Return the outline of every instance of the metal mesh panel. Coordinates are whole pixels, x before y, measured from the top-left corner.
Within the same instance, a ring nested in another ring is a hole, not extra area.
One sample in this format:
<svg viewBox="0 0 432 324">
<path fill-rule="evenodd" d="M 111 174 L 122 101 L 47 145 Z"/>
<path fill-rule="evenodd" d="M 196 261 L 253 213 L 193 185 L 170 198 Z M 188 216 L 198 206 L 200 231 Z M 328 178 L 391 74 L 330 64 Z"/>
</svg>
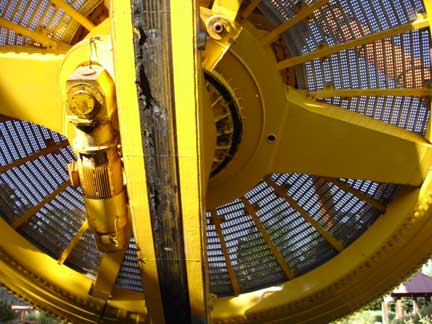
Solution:
<svg viewBox="0 0 432 324">
<path fill-rule="evenodd" d="M 66 261 L 65 264 L 72 268 L 84 273 L 88 275 L 93 278 L 96 276 L 100 262 L 102 254 L 97 250 L 96 243 L 93 232 L 89 230 L 84 233 Z"/>
<path fill-rule="evenodd" d="M 286 193 L 291 197 L 333 237 L 344 242 L 345 247 L 350 244 L 374 223 L 381 213 L 370 205 L 353 194 L 340 188 L 335 184 L 323 178 L 299 174 L 276 174 L 271 177 L 276 184 L 285 188 Z M 311 270 L 335 256 L 336 252 L 321 234 L 307 221 L 269 186 L 263 181 L 248 192 L 245 196 L 249 202 L 257 207 L 257 215 L 288 265 L 299 275 Z M 225 222 L 221 225 L 230 258 L 240 285 L 242 292 L 280 283 L 286 279 L 274 257 L 249 216 L 244 211 L 243 205 L 238 200 L 217 209 L 217 213 L 224 216 Z M 214 225 L 210 224 L 210 213 L 208 213 L 207 237 L 211 291 L 219 295 L 233 294 L 224 258 Z M 399 186 L 368 181 L 341 179 L 341 181 L 358 191 L 386 204 L 391 200 Z"/>
<path fill-rule="evenodd" d="M 56 259 L 67 246 L 69 242 L 80 228 L 85 219 L 85 215 L 81 209 L 75 210 L 71 206 L 66 199 L 68 198 L 66 192 L 57 196 L 55 199 L 48 203 L 34 215 L 32 217 L 29 222 L 22 226 L 19 230 L 21 234 L 39 247 L 45 252 Z"/>
<path fill-rule="evenodd" d="M 220 242 L 215 230 L 215 226 L 210 223 L 210 213 L 207 213 L 207 247 L 208 267 L 210 282 L 210 291 L 220 296 L 230 295 L 233 294 L 231 283 L 227 270 L 224 256 L 222 252 Z"/>
<path fill-rule="evenodd" d="M 283 199 L 277 196 L 269 186 L 264 183 L 260 183 L 257 187 L 253 188 L 246 196 L 250 201 L 260 208 L 257 214 L 268 231 L 270 236 L 284 257 L 287 264 L 298 273 L 302 273 L 310 268 L 310 264 L 319 264 L 321 259 L 328 257 L 334 254 L 332 249 L 323 239 L 315 229 L 306 221 Z M 319 245 L 321 249 L 317 255 L 311 255 L 311 251 L 317 248 Z M 294 181 L 295 184 L 302 188 L 304 178 L 299 181 Z M 276 178 L 276 183 L 281 182 Z M 316 260 L 317 256 L 320 260 Z"/>
<path fill-rule="evenodd" d="M 136 291 L 143 291 L 141 280 L 140 269 L 138 264 L 136 244 L 134 238 L 131 238 L 129 245 L 127 250 L 120 270 L 116 280 L 116 285 L 125 288 Z"/>
<path fill-rule="evenodd" d="M 61 148 L 45 155 L 37 156 L 38 152 L 56 144 L 65 141 L 65 138 L 42 127 L 24 121 L 10 120 L 0 124 L 0 166 L 5 167 L 15 162 L 14 167 L 0 174 L 0 214 L 9 224 L 21 217 L 31 208 L 36 206 L 60 186 L 69 181 L 66 166 L 74 157 L 70 147 Z M 36 211 L 25 224 L 18 229 L 21 234 L 44 252 L 57 259 L 78 231 L 85 219 L 85 212 L 82 194 L 80 189 L 67 187 Z M 100 255 L 95 246 L 94 237 L 90 234 L 86 233 L 76 246 L 66 263 L 72 267 L 83 272 L 95 273 L 99 263 Z M 28 160 L 20 162 L 22 158 L 26 158 Z"/>
<path fill-rule="evenodd" d="M 328 57 L 307 62 L 296 69 L 299 86 L 311 90 L 318 90 L 330 85 L 339 88 L 422 88 L 425 81 L 431 80 L 430 35 L 429 30 L 416 30 L 404 34 L 382 40 L 363 46 L 339 52 Z M 323 43 L 332 46 L 410 22 L 416 19 L 417 14 L 424 12 L 423 1 L 379 1 L 375 0 L 365 1 L 340 0 L 332 2 L 315 11 L 311 19 L 302 22 L 284 33 L 284 38 L 292 56 L 304 54 L 314 51 Z M 349 99 L 333 98 L 325 99 L 325 101 L 384 121 L 417 133 L 424 134 L 430 115 L 430 99 L 409 98 L 393 98 L 362 97 Z M 269 19 L 277 24 L 295 15 L 295 11 L 304 1 L 266 0 L 259 7 Z M 314 1 L 305 1 L 310 5 Z"/>
<path fill-rule="evenodd" d="M 231 204 L 218 208 L 218 213 L 224 215 L 225 221 L 221 226 L 222 230 L 227 246 L 228 251 L 233 267 L 236 273 L 241 290 L 246 291 L 266 286 L 276 281 L 280 281 L 284 277 L 280 268 L 274 256 L 266 244 L 262 236 L 258 231 L 254 223 L 249 215 L 245 213 L 244 207 L 240 201 L 236 201 Z"/>
<path fill-rule="evenodd" d="M 52 39 L 66 43 L 70 43 L 80 25 L 75 21 L 61 9 L 58 9 L 47 0 L 0 0 L 0 16 L 12 22 L 23 26 L 33 31 L 45 30 Z M 39 45 L 31 39 L 17 35 L 13 30 L 9 30 L 5 28 L 1 28 L 0 33 L 0 45 Z M 82 0 L 66 1 L 83 14 L 87 15 L 93 11 L 96 7 L 102 3 L 102 0 L 91 0 L 87 1 Z"/>
</svg>

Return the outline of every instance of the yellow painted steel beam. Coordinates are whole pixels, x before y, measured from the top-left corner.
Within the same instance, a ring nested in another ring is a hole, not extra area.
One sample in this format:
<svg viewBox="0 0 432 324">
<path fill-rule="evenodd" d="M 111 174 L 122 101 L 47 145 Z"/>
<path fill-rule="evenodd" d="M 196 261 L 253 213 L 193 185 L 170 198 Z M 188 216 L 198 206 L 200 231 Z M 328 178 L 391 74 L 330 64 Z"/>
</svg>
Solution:
<svg viewBox="0 0 432 324">
<path fill-rule="evenodd" d="M 275 257 L 279 265 L 288 279 L 293 279 L 295 276 L 295 270 L 290 268 L 286 262 L 283 256 L 279 250 L 270 237 L 270 236 L 262 223 L 258 217 L 256 213 L 256 208 L 250 204 L 248 200 L 244 197 L 240 197 L 241 200 L 244 206 L 247 213 L 249 214 L 258 230 L 262 236 L 267 245 Z"/>
<path fill-rule="evenodd" d="M 344 98 L 366 96 L 398 96 L 402 97 L 409 96 L 424 97 L 428 97 L 432 96 L 432 88 L 425 87 L 423 88 L 377 88 L 355 89 L 336 89 L 332 87 L 328 87 L 321 90 L 307 92 L 307 94 L 313 98 L 323 98 L 340 97 Z"/>
<path fill-rule="evenodd" d="M 344 50 L 358 47 L 401 34 L 414 30 L 423 29 L 429 27 L 429 19 L 424 15 L 409 23 L 401 25 L 381 31 L 336 45 L 330 47 L 325 45 L 315 51 L 301 55 L 292 57 L 278 62 L 277 67 L 279 69 L 283 69 L 310 61 L 314 59 L 326 57 Z"/>
<path fill-rule="evenodd" d="M 119 271 L 123 262 L 128 245 L 125 245 L 124 249 L 114 252 L 107 253 L 103 253 L 98 269 L 97 275 L 95 280 L 92 286 L 90 294 L 95 297 L 103 300 L 107 300 L 111 297 Z"/>
<path fill-rule="evenodd" d="M 53 94 L 58 93 L 59 87 L 57 81 L 58 73 L 65 55 L 45 53 L 43 49 L 38 53 L 9 52 L 10 48 L 4 49 L 0 48 L 0 90 L 0 114 L 13 118 L 25 120 L 38 124 L 60 133 L 63 133 L 64 127 L 64 115 L 61 101 L 59 97 Z M 24 50 L 28 50 L 27 46 Z"/>
<path fill-rule="evenodd" d="M 0 122 L 2 123 L 7 121 L 14 120 L 14 118 L 9 117 L 0 115 Z"/>
<path fill-rule="evenodd" d="M 116 99 L 118 108 L 122 153 L 128 194 L 131 218 L 133 225 L 134 235 L 138 249 L 138 257 L 147 309 L 150 318 L 153 323 L 165 323 L 154 246 L 153 235 L 148 202 L 146 193 L 147 187 L 141 131 L 140 118 L 136 86 L 135 63 L 132 16 L 130 2 L 122 0 L 111 0 L 110 11 L 113 46 L 114 66 L 116 90 Z"/>
<path fill-rule="evenodd" d="M 208 150 L 209 144 L 204 142 L 207 138 L 203 125 L 208 111 L 202 100 L 203 78 L 201 64 L 196 47 L 197 41 L 197 17 L 198 9 L 196 1 L 171 1 L 171 29 L 173 76 L 176 128 L 177 136 L 176 140 L 178 156 L 179 183 L 181 195 L 181 208 L 186 265 L 190 305 L 193 318 L 199 319 L 203 322 L 208 322 L 207 297 L 209 293 L 208 286 L 206 244 L 206 227 L 205 198 L 209 173 L 205 164 L 208 159 Z"/>
<path fill-rule="evenodd" d="M 8 225 L 2 217 L 0 217 L 0 226 L 1 230 L 0 241 L 0 282 L 16 293 L 49 311 L 68 318 L 78 323 L 91 324 L 100 322 L 102 310 L 106 307 L 107 312 L 112 311 L 111 305 L 122 306 L 123 311 L 146 316 L 146 309 L 142 294 L 128 290 L 117 288 L 113 293 L 113 297 L 106 306 L 105 302 L 88 294 L 92 284 L 92 280 L 84 274 L 79 273 L 64 265 L 60 264 L 56 260 L 44 253 L 38 253 L 39 249 L 31 244 Z M 127 293 L 128 302 L 124 302 Z"/>
<path fill-rule="evenodd" d="M 95 26 L 88 18 L 77 10 L 72 6 L 68 4 L 65 0 L 50 0 L 50 2 L 56 6 L 56 7 L 61 9 L 67 14 L 79 23 L 86 29 L 90 32 Z"/>
<path fill-rule="evenodd" d="M 89 228 L 89 224 L 87 220 L 85 220 L 79 230 L 72 239 L 64 250 L 63 250 L 58 258 L 58 262 L 59 264 L 63 264 L 69 256 L 72 251 L 78 243 L 81 238 L 88 229 Z"/>
<path fill-rule="evenodd" d="M 214 0 L 214 2 L 211 10 L 217 14 L 219 14 L 225 16 L 228 20 L 233 22 L 236 18 L 242 2 L 244 0 Z"/>
<path fill-rule="evenodd" d="M 256 8 L 261 2 L 263 0 L 251 0 L 249 4 L 240 12 L 240 17 L 243 19 L 247 19 L 253 12 Z"/>
<path fill-rule="evenodd" d="M 429 20 L 429 25 L 431 35 L 432 33 L 432 2 L 430 1 L 424 1 L 425 11 L 426 9 L 426 14 Z M 430 118 L 429 117 L 429 121 L 425 136 L 426 139 L 430 142 L 432 142 L 432 122 Z M 430 109 L 432 110 L 432 100 Z"/>
<path fill-rule="evenodd" d="M 45 155 L 48 154 L 54 153 L 58 151 L 62 148 L 67 147 L 70 143 L 66 140 L 65 140 L 58 143 L 53 142 L 48 145 L 47 146 L 47 147 L 33 154 L 20 159 L 16 160 L 9 164 L 2 166 L 0 166 L 0 173 L 4 173 L 13 168 L 21 165 L 30 161 L 33 161 L 40 157 Z"/>
<path fill-rule="evenodd" d="M 279 36 L 281 34 L 309 17 L 313 14 L 313 11 L 318 10 L 329 2 L 329 0 L 317 0 L 311 6 L 303 5 L 299 8 L 295 14 L 295 16 L 281 24 L 274 29 L 267 35 L 261 40 L 262 45 L 267 45 L 276 40 Z"/>
<path fill-rule="evenodd" d="M 318 199 L 318 205 L 321 212 L 322 209 L 322 217 L 321 219 L 326 229 L 333 227 L 336 221 L 333 217 L 336 213 L 335 205 L 336 203 L 334 198 L 331 192 L 331 183 L 320 177 L 314 177 L 313 182 L 313 188 Z"/>
<path fill-rule="evenodd" d="M 34 215 L 48 203 L 53 200 L 56 196 L 62 192 L 70 185 L 68 181 L 67 181 L 58 186 L 55 190 L 45 197 L 38 203 L 37 204 L 26 211 L 21 215 L 19 217 L 15 218 L 11 225 L 12 228 L 16 229 L 20 227 L 29 221 L 33 215 Z"/>
<path fill-rule="evenodd" d="M 341 178 L 362 179 L 381 182 L 403 184 L 419 186 L 425 177 L 432 162 L 432 146 L 422 136 L 340 107 L 323 103 L 308 99 L 295 90 L 290 88 L 287 92 L 287 108 L 285 117 L 281 119 L 280 128 L 275 133 L 275 146 L 271 164 L 268 168 L 267 173 L 275 173 L 296 172 L 328 177 Z"/>
<path fill-rule="evenodd" d="M 262 0 L 251 0 L 249 4 L 242 10 L 240 14 L 241 18 L 245 19 L 249 17 Z"/>
<path fill-rule="evenodd" d="M 324 310 L 341 308 L 348 313 L 369 300 L 366 296 L 382 293 L 383 288 L 382 279 L 386 281 L 384 285 L 394 285 L 401 280 L 399 271 L 394 271 L 400 264 L 401 259 L 410 261 L 409 272 L 413 264 L 422 264 L 417 250 L 425 248 L 430 239 L 430 232 L 432 228 L 432 211 L 430 204 L 431 181 L 427 181 L 421 188 L 405 187 L 400 190 L 384 215 L 378 218 L 374 225 L 352 244 L 342 251 L 339 255 L 318 268 L 293 280 L 288 281 L 276 289 L 269 288 L 235 297 L 217 298 L 211 318 L 216 322 L 227 321 L 232 318 L 243 318 L 246 323 L 256 321 L 256 318 L 275 323 L 315 323 L 317 314 Z M 358 293 L 355 294 L 357 304 L 345 303 L 347 298 L 352 301 L 353 291 L 362 291 L 362 300 L 357 299 Z M 300 298 L 305 303 L 297 303 Z M 279 310 L 275 315 L 275 309 Z"/>
<path fill-rule="evenodd" d="M 341 252 L 344 248 L 343 241 L 335 239 L 334 237 L 311 216 L 292 198 L 288 196 L 283 187 L 278 185 L 268 176 L 263 179 L 268 185 L 272 187 L 276 194 L 282 198 L 306 220 L 335 250 Z"/>
<path fill-rule="evenodd" d="M 243 28 L 232 20 L 226 20 L 225 14 L 232 14 L 231 10 L 226 11 L 222 5 L 229 5 L 226 3 L 230 3 L 230 0 L 226 0 L 226 2 L 222 1 L 219 4 L 215 3 L 213 7 L 216 6 L 218 11 L 214 11 L 203 7 L 200 8 L 200 16 L 202 23 L 206 26 L 208 34 L 213 37 L 207 40 L 205 48 L 201 53 L 201 58 L 202 66 L 205 70 L 210 71 L 214 70 L 219 62 L 220 62 L 233 43 L 239 36 Z M 215 34 L 213 30 L 215 23 L 222 23 L 225 30 L 222 34 Z"/>
<path fill-rule="evenodd" d="M 325 178 L 329 181 L 333 183 L 337 186 L 343 190 L 352 194 L 358 198 L 359 199 L 369 204 L 374 208 L 379 211 L 383 212 L 387 209 L 384 203 L 373 198 L 361 191 L 354 188 L 350 186 L 344 182 L 338 179 L 332 178 Z"/>
<path fill-rule="evenodd" d="M 211 222 L 215 225 L 215 229 L 219 239 L 221 247 L 224 257 L 227 269 L 228 274 L 230 279 L 233 290 L 234 295 L 236 296 L 240 294 L 240 287 L 238 281 L 237 276 L 231 262 L 230 255 L 229 255 L 224 236 L 222 230 L 221 225 L 224 220 L 221 216 L 217 215 L 216 210 L 211 210 Z"/>
<path fill-rule="evenodd" d="M 23 26 L 14 23 L 0 16 L 0 26 L 8 29 L 13 30 L 18 34 L 30 38 L 44 46 L 48 48 L 53 49 L 65 50 L 71 47 L 70 46 L 56 41 L 48 37 L 49 36 L 41 31 L 33 31 Z"/>
<path fill-rule="evenodd" d="M 0 46 L 0 55 L 21 55 L 19 54 L 26 55 L 35 54 L 35 56 L 38 55 L 46 55 L 48 56 L 61 55 L 66 53 L 66 50 L 62 50 L 50 48 L 44 48 L 28 45 L 4 45 Z"/>
</svg>

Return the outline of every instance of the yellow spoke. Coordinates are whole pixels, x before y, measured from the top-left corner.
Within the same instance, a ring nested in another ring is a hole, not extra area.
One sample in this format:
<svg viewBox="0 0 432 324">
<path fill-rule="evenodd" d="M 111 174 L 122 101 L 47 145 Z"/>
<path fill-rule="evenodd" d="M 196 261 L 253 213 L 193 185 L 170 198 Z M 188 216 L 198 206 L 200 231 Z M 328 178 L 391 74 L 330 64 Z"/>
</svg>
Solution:
<svg viewBox="0 0 432 324">
<path fill-rule="evenodd" d="M 1 123 L 8 121 L 13 120 L 15 119 L 7 116 L 4 116 L 0 115 L 0 123 Z"/>
<path fill-rule="evenodd" d="M 318 10 L 329 2 L 329 0 L 318 0 L 310 6 L 305 5 L 299 8 L 295 16 L 283 23 L 278 26 L 262 39 L 262 44 L 266 45 L 276 40 L 279 36 L 279 35 L 306 19 L 312 15 L 313 11 Z"/>
<path fill-rule="evenodd" d="M 323 227 L 298 204 L 294 199 L 287 195 L 283 187 L 278 185 L 269 177 L 265 177 L 264 180 L 268 185 L 272 187 L 276 194 L 287 202 L 289 206 L 296 210 L 326 241 L 337 251 L 341 251 L 344 249 L 343 242 L 334 238 L 327 230 Z"/>
<path fill-rule="evenodd" d="M 127 182 L 128 197 L 130 204 L 130 215 L 134 230 L 134 235 L 138 250 L 138 258 L 146 306 L 151 322 L 165 324 L 164 306 L 162 302 L 161 285 L 159 277 L 154 240 L 150 215 L 149 201 L 147 195 L 147 185 L 144 158 L 140 112 L 136 87 L 131 87 L 136 81 L 135 69 L 134 32 L 132 17 L 132 9 L 129 1 L 119 0 L 111 0 L 110 9 L 113 48 L 117 106 L 122 108 L 118 111 L 121 138 L 127 138 L 122 143 L 122 151 L 125 175 Z M 185 33 L 183 28 L 176 28 L 178 32 Z M 190 28 L 188 24 L 184 24 L 185 29 Z M 183 14 L 178 18 L 186 19 Z M 189 41 L 195 41 L 192 36 Z M 183 5 L 182 10 L 187 11 Z M 173 3 L 180 5 L 177 1 Z"/>
<path fill-rule="evenodd" d="M 249 17 L 253 12 L 258 5 L 262 0 L 251 0 L 251 1 L 242 11 L 240 15 L 243 19 L 245 19 Z"/>
<path fill-rule="evenodd" d="M 42 156 L 49 154 L 54 153 L 58 151 L 62 148 L 67 147 L 70 143 L 66 140 L 65 140 L 58 143 L 52 142 L 48 143 L 47 147 L 33 154 L 20 159 L 16 160 L 13 162 L 4 166 L 0 166 L 0 173 L 3 173 L 13 168 L 21 165 L 30 161 L 33 161 Z"/>
<path fill-rule="evenodd" d="M 230 0 L 215 2 L 211 11 L 203 7 L 200 8 L 200 16 L 202 23 L 206 26 L 208 34 L 212 37 L 206 42 L 205 49 L 201 53 L 202 66 L 205 70 L 210 71 L 214 70 L 217 64 L 220 62 L 235 40 L 240 36 L 242 28 L 234 21 L 235 17 L 234 13 L 223 6 L 230 2 Z M 215 33 L 213 29 L 216 24 L 224 27 L 222 27 L 224 31 L 220 34 Z M 213 18 L 219 14 L 224 18 L 220 20 Z"/>
<path fill-rule="evenodd" d="M 280 124 L 280 133 L 275 135 L 275 146 L 272 166 L 266 171 L 276 173 L 295 172 L 335 178 L 342 178 L 361 179 L 389 183 L 405 184 L 419 186 L 426 175 L 432 160 L 432 146 L 422 136 L 337 106 L 327 104 L 308 99 L 292 88 L 288 90 L 287 97 L 287 110 L 284 122 Z"/>
<path fill-rule="evenodd" d="M 315 91 L 308 92 L 307 94 L 313 98 L 323 98 L 340 97 L 344 98 L 366 96 L 398 96 L 402 97 L 407 96 L 412 96 L 421 97 L 432 96 L 432 88 L 378 88 L 356 89 L 336 89 L 332 87 L 329 87 L 324 89 Z"/>
<path fill-rule="evenodd" d="M 421 16 L 414 21 L 372 34 L 329 47 L 328 45 L 323 45 L 315 51 L 302 55 L 296 56 L 280 61 L 277 65 L 279 69 L 283 69 L 310 61 L 317 58 L 327 57 L 338 52 L 349 49 L 361 46 L 408 32 L 413 30 L 417 30 L 429 27 L 429 19 L 425 16 Z"/>
<path fill-rule="evenodd" d="M 215 0 L 214 2 L 211 10 L 216 13 L 224 15 L 229 21 L 235 21 L 236 18 L 240 7 L 241 6 L 242 0 Z"/>
<path fill-rule="evenodd" d="M 42 31 L 33 31 L 23 26 L 14 23 L 4 18 L 0 17 L 0 26 L 8 29 L 13 30 L 18 34 L 28 37 L 48 48 L 55 49 L 64 50 L 70 48 L 70 46 L 66 44 L 60 43 L 48 37 L 48 35 Z"/>
<path fill-rule="evenodd" d="M 59 87 L 57 82 L 58 72 L 62 63 L 64 56 L 60 54 L 55 54 L 41 50 L 38 52 L 11 52 L 15 47 L 10 47 L 6 46 L 5 48 L 0 47 L 0 114 L 7 117 L 25 120 L 38 124 L 60 133 L 63 132 L 64 123 L 63 108 L 59 97 L 54 94 L 58 93 Z M 29 50 L 28 47 L 23 50 Z"/>
<path fill-rule="evenodd" d="M 216 210 L 211 210 L 211 222 L 215 225 L 215 229 L 219 239 L 222 251 L 224 256 L 228 274 L 230 279 L 233 290 L 234 295 L 236 296 L 240 294 L 240 289 L 237 277 L 234 269 L 232 265 L 231 261 L 226 244 L 222 230 L 221 225 L 224 221 L 223 217 L 217 215 Z"/>
<path fill-rule="evenodd" d="M 382 202 L 375 199 L 369 196 L 363 192 L 350 186 L 344 182 L 338 179 L 332 178 L 325 178 L 329 181 L 333 183 L 337 186 L 343 190 L 352 194 L 358 198 L 360 200 L 364 201 L 370 205 L 377 210 L 384 212 L 386 209 L 386 207 Z"/>
<path fill-rule="evenodd" d="M 63 9 L 65 13 L 66 13 L 79 23 L 85 28 L 89 31 L 91 31 L 95 26 L 87 17 L 80 13 L 80 12 L 70 5 L 63 0 L 50 0 L 50 2 L 54 4 L 57 7 Z"/>
<path fill-rule="evenodd" d="M 58 262 L 59 264 L 63 264 L 69 256 L 72 251 L 78 243 L 81 238 L 88 229 L 89 225 L 87 220 L 85 220 L 78 232 L 75 235 L 69 243 L 67 247 L 63 250 L 58 258 Z"/>
<path fill-rule="evenodd" d="M 56 188 L 53 192 L 48 195 L 36 205 L 32 207 L 26 211 L 20 216 L 13 221 L 11 225 L 14 229 L 16 229 L 22 226 L 26 223 L 40 210 L 48 203 L 55 199 L 56 196 L 62 192 L 69 186 L 69 182 L 64 182 Z"/>
<path fill-rule="evenodd" d="M 295 270 L 290 268 L 286 262 L 283 256 L 273 241 L 262 223 L 258 217 L 256 213 L 256 208 L 249 203 L 245 197 L 240 197 L 241 200 L 244 206 L 246 211 L 250 216 L 254 222 L 258 230 L 262 236 L 267 245 L 275 257 L 285 275 L 289 279 L 293 279 L 295 276 Z"/>
<path fill-rule="evenodd" d="M 319 209 L 322 210 L 322 221 L 326 229 L 329 229 L 333 227 L 335 223 L 333 216 L 336 214 L 334 198 L 333 197 L 330 190 L 331 188 L 331 184 L 323 178 L 318 177 L 314 177 L 313 184 L 314 189 L 317 196 L 318 200 Z"/>
<path fill-rule="evenodd" d="M 109 299 L 111 295 L 122 263 L 124 259 L 126 250 L 129 246 L 127 244 L 124 249 L 115 252 L 109 253 L 104 253 L 101 260 L 96 277 L 95 281 L 92 286 L 91 295 L 100 299 L 107 300 Z"/>
</svg>

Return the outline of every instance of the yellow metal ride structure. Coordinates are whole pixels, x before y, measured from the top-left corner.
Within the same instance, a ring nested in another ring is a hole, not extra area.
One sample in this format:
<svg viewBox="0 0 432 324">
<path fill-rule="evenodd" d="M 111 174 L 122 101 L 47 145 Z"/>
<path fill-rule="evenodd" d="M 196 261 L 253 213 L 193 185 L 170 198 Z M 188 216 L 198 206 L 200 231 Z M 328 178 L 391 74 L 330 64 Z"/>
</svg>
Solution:
<svg viewBox="0 0 432 324">
<path fill-rule="evenodd" d="M 431 254 L 432 214 L 432 152 L 430 122 L 432 1 L 426 0 L 200 0 L 0 0 L 0 283 L 17 295 L 65 320 L 78 323 L 325 323 L 348 314 L 379 297 L 413 272 Z"/>
</svg>

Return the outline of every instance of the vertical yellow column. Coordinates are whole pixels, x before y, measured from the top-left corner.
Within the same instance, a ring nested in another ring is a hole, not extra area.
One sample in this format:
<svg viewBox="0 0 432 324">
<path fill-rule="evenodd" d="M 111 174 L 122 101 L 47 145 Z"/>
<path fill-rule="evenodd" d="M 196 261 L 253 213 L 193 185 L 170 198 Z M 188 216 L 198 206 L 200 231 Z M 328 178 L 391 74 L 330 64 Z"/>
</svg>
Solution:
<svg viewBox="0 0 432 324">
<path fill-rule="evenodd" d="M 119 0 L 112 0 L 110 10 L 113 46 L 116 92 L 123 159 L 126 176 L 130 213 L 134 231 L 134 235 L 138 249 L 142 280 L 147 311 L 152 323 L 165 324 L 162 302 L 159 286 L 159 280 L 156 262 L 151 221 L 147 196 L 147 189 L 139 110 L 136 86 L 135 82 L 136 78 L 135 59 L 131 10 L 131 5 L 129 1 Z"/>
<path fill-rule="evenodd" d="M 429 21 L 429 27 L 431 30 L 431 35 L 432 33 L 432 2 L 429 0 L 425 0 L 424 3 L 425 8 L 427 17 Z M 432 122 L 430 119 L 429 122 L 426 132 L 425 137 L 428 142 L 432 142 L 432 130 L 431 128 Z M 431 104 L 431 109 L 432 107 L 432 102 Z"/>
<path fill-rule="evenodd" d="M 177 142 L 181 198 L 186 264 L 188 276 L 188 285 L 192 316 L 203 321 L 207 321 L 207 299 L 208 287 L 206 275 L 207 266 L 206 259 L 204 193 L 208 175 L 204 171 L 204 147 L 202 129 L 198 126 L 203 123 L 203 105 L 199 103 L 204 101 L 200 96 L 200 89 L 202 89 L 202 72 L 200 67 L 199 54 L 197 50 L 197 39 L 198 5 L 196 1 L 190 1 L 172 0 L 171 5 L 171 26 L 173 66 L 174 96 L 176 115 Z"/>
</svg>

